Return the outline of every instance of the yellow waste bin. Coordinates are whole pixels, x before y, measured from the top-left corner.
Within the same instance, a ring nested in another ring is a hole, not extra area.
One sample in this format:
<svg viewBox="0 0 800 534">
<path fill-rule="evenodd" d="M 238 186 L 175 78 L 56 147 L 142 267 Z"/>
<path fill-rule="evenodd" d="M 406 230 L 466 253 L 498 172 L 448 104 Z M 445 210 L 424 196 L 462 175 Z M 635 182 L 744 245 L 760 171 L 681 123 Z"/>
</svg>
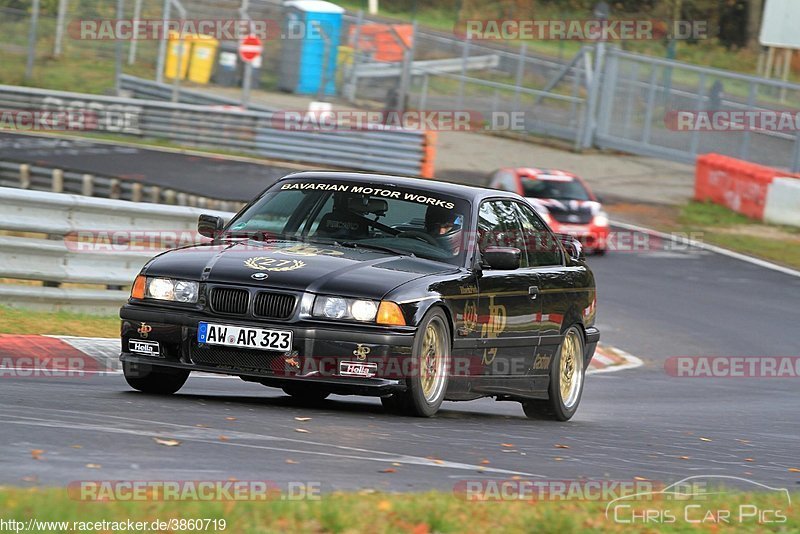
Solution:
<svg viewBox="0 0 800 534">
<path fill-rule="evenodd" d="M 354 60 L 354 51 L 353 47 L 343 45 L 338 46 L 337 59 L 337 67 L 338 81 L 341 81 L 346 72 L 347 72 L 352 68 Z"/>
<path fill-rule="evenodd" d="M 205 35 L 195 35 L 192 39 L 192 44 L 191 59 L 188 76 L 190 81 L 203 84 L 208 83 L 212 73 L 219 41 L 211 36 Z"/>
<path fill-rule="evenodd" d="M 190 59 L 191 47 L 191 42 L 189 38 L 180 39 L 180 33 L 171 30 L 168 35 L 168 41 L 166 59 L 164 69 L 164 76 L 174 79 L 177 72 L 181 80 L 186 78 Z M 181 56 L 180 64 L 180 69 L 178 69 L 179 56 Z"/>
</svg>

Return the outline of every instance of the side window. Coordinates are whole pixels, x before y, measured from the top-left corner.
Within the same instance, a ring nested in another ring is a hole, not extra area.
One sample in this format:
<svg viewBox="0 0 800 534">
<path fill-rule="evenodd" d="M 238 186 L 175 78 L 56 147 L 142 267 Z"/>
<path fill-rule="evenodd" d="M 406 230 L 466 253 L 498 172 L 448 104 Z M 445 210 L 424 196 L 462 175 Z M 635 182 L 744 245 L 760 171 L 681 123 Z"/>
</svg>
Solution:
<svg viewBox="0 0 800 534">
<path fill-rule="evenodd" d="M 487 247 L 491 246 L 519 248 L 523 253 L 521 257 L 521 267 L 528 267 L 528 262 L 524 252 L 525 244 L 518 214 L 513 201 L 489 201 L 482 204 L 479 211 L 478 230 L 478 236 L 479 250 L 483 253 Z"/>
<path fill-rule="evenodd" d="M 561 250 L 555 237 L 538 217 L 532 208 L 521 203 L 515 202 L 516 208 L 519 212 L 525 244 L 523 250 L 527 253 L 528 265 L 532 267 L 555 265 L 562 265 Z"/>
<path fill-rule="evenodd" d="M 481 254 L 490 246 L 497 246 L 496 237 L 501 229 L 499 218 L 497 214 L 494 210 L 491 202 L 484 202 L 480 207 L 479 212 L 478 225 L 478 242 L 479 250 Z"/>
</svg>

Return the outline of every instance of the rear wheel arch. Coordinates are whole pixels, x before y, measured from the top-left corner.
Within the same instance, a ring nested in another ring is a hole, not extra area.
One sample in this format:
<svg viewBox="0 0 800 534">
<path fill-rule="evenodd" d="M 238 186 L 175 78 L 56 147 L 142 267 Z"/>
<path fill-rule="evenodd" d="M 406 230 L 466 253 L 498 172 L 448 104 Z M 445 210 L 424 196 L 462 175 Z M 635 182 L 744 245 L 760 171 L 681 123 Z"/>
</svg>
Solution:
<svg viewBox="0 0 800 534">
<path fill-rule="evenodd" d="M 532 419 L 547 419 L 561 421 L 568 421 L 576 412 L 582 396 L 585 374 L 585 369 L 583 365 L 575 365 L 575 359 L 583 360 L 582 348 L 585 352 L 585 331 L 581 322 L 572 322 L 564 330 L 564 337 L 561 342 L 555 356 L 551 361 L 549 372 L 550 380 L 548 386 L 548 398 L 523 400 L 522 404 L 525 415 Z M 563 398 L 564 392 L 562 385 L 566 385 L 567 398 Z M 571 343 L 567 343 L 568 338 L 573 339 Z M 575 380 L 574 387 L 570 385 Z M 568 358 L 564 364 L 564 357 Z"/>
<path fill-rule="evenodd" d="M 571 306 L 565 314 L 561 325 L 560 334 L 563 336 L 571 326 L 575 325 L 579 327 L 585 339 L 586 331 L 582 316 L 574 306 Z"/>
</svg>

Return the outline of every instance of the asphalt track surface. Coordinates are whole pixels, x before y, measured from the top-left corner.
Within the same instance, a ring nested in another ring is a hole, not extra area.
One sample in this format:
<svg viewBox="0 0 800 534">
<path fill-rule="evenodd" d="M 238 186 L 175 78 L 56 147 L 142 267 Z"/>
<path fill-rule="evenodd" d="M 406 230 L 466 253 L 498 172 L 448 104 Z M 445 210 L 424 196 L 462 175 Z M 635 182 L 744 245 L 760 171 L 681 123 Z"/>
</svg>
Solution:
<svg viewBox="0 0 800 534">
<path fill-rule="evenodd" d="M 218 480 L 236 479 L 319 483 L 323 490 L 368 488 L 398 490 L 452 489 L 458 481 L 520 476 L 534 480 L 599 479 L 629 481 L 636 477 L 667 483 L 695 475 L 738 476 L 776 487 L 800 489 L 800 455 L 800 398 L 797 378 L 775 379 L 678 378 L 667 375 L 663 364 L 671 356 L 800 356 L 797 326 L 800 322 L 800 279 L 703 250 L 614 252 L 589 260 L 597 278 L 599 325 L 603 341 L 643 358 L 643 368 L 588 376 L 580 409 L 572 422 L 557 423 L 526 420 L 518 403 L 485 400 L 446 404 L 433 420 L 385 415 L 377 399 L 335 396 L 316 405 L 302 405 L 276 390 L 230 378 L 192 377 L 177 395 L 165 398 L 133 392 L 120 376 L 93 376 L 82 378 L 0 378 L 0 483 L 62 485 L 77 480 Z M 65 141 L 2 133 L 0 137 L 0 158 L 35 161 L 139 180 L 225 199 L 245 200 L 290 170 L 249 163 L 80 141 Z M 158 444 L 153 438 L 175 438 L 182 443 L 174 448 Z M 481 179 L 457 172 L 459 179 Z M 30 450 L 44 450 L 36 461 Z"/>
<path fill-rule="evenodd" d="M 129 390 L 121 376 L 96 376 L 85 378 L 0 378 L 0 483 L 58 485 L 80 480 L 267 480 L 282 484 L 293 482 L 319 483 L 322 490 L 369 488 L 405 491 L 435 488 L 450 491 L 458 481 L 519 476 L 533 480 L 570 480 L 582 478 L 629 481 L 637 477 L 668 483 L 694 475 L 722 475 L 745 478 L 772 486 L 800 490 L 800 456 L 798 378 L 673 378 L 664 372 L 664 360 L 677 355 L 798 356 L 800 279 L 713 253 L 694 249 L 686 251 L 611 252 L 604 258 L 589 258 L 599 287 L 598 317 L 603 341 L 644 358 L 644 367 L 588 377 L 580 409 L 572 422 L 560 423 L 526 420 L 518 403 L 485 400 L 445 404 L 437 418 L 423 419 L 386 415 L 376 399 L 336 396 L 313 406 L 301 405 L 276 390 L 230 378 L 192 377 L 175 397 L 150 396 Z M 154 437 L 180 440 L 180 446 L 169 447 L 156 443 Z M 38 460 L 32 458 L 34 448 L 44 451 Z"/>
<path fill-rule="evenodd" d="M 204 156 L 188 153 L 96 142 L 89 139 L 68 138 L 0 132 L 0 160 L 24 163 L 28 163 L 132 181 L 174 189 L 182 192 L 224 200 L 246 201 L 262 191 L 280 177 L 292 172 L 293 168 L 230 159 L 224 157 Z"/>
</svg>

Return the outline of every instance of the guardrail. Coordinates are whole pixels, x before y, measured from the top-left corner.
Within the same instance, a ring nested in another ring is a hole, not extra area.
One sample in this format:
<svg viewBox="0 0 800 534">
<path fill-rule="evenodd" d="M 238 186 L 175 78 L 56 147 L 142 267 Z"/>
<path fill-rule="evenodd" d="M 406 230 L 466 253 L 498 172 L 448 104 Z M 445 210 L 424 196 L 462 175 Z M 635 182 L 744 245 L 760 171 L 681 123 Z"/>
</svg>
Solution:
<svg viewBox="0 0 800 534">
<path fill-rule="evenodd" d="M 196 232 L 197 218 L 203 212 L 229 219 L 233 213 L 185 207 L 148 204 L 0 187 L 0 229 L 5 235 L 0 236 L 0 278 L 40 282 L 44 285 L 0 283 L 0 302 L 29 307 L 52 309 L 66 309 L 98 313 L 115 313 L 129 294 L 120 288 L 129 285 L 147 260 L 162 250 L 191 242 L 198 242 L 202 239 Z M 59 287 L 63 284 L 86 284 L 106 286 L 107 290 L 88 287 Z M 43 237 L 30 237 L 40 233 Z M 14 235 L 25 231 L 24 236 Z M 140 246 L 127 246 L 136 243 Z"/>
<path fill-rule="evenodd" d="M 494 68 L 499 65 L 499 55 L 473 56 L 465 59 L 457 58 L 452 58 L 429 60 L 419 60 L 411 62 L 410 73 L 416 76 L 426 74 L 448 72 L 462 72 L 466 70 L 480 70 Z M 400 76 L 402 71 L 402 65 L 398 63 L 366 62 L 357 65 L 353 74 L 355 78 L 373 78 L 396 77 Z"/>
<path fill-rule="evenodd" d="M 99 197 L 137 202 L 143 202 L 204 208 L 226 211 L 237 211 L 244 203 L 214 199 L 158 186 L 123 180 L 113 177 L 75 172 L 63 169 L 22 163 L 0 161 L 0 187 L 15 187 L 23 189 L 61 193 L 79 194 L 90 197 Z"/>
<path fill-rule="evenodd" d="M 12 110 L 85 112 L 97 131 L 117 134 L 164 139 L 182 144 L 218 148 L 265 156 L 273 159 L 409 175 L 421 175 L 425 164 L 427 136 L 424 131 L 407 130 L 381 125 L 372 125 L 359 130 L 325 130 L 303 131 L 287 125 L 282 115 L 267 111 L 212 108 L 208 106 L 44 90 L 35 88 L 0 85 L 0 109 Z"/>
<path fill-rule="evenodd" d="M 122 90 L 130 92 L 132 97 L 138 99 L 165 101 L 172 101 L 173 89 L 172 85 L 123 74 L 120 78 L 120 86 Z M 237 108 L 241 107 L 241 102 L 237 100 L 199 91 L 181 88 L 178 95 L 180 102 L 188 104 L 219 106 L 226 106 Z M 253 110 L 272 112 L 279 110 L 275 108 L 251 103 L 248 107 Z"/>
</svg>

